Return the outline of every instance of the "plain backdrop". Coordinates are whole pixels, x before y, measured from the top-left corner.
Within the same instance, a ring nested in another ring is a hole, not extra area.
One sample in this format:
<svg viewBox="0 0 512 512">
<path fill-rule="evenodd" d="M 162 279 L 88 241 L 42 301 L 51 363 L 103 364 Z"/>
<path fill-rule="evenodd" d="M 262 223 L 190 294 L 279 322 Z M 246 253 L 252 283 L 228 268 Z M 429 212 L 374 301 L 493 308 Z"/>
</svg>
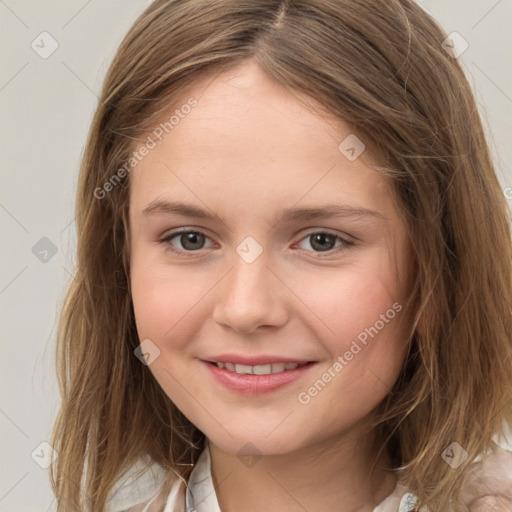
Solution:
<svg viewBox="0 0 512 512">
<path fill-rule="evenodd" d="M 48 480 L 46 446 L 58 406 L 59 396 L 54 365 L 56 322 L 66 287 L 72 278 L 75 258 L 74 201 L 79 164 L 104 74 L 120 41 L 134 20 L 150 2 L 139 0 L 88 0 L 44 1 L 0 0 L 0 110 L 1 169 L 0 220 L 2 241 L 0 287 L 1 320 L 0 397 L 0 511 L 32 512 L 54 510 L 55 502 Z M 470 46 L 460 57 L 476 95 L 494 156 L 503 191 L 512 203 L 511 135 L 512 93 L 512 32 L 512 3 L 508 0 L 426 0 L 421 4 L 438 19 L 448 33 L 457 31 Z M 43 58 L 40 52 L 52 50 L 51 44 L 59 46 L 49 57 Z"/>
</svg>

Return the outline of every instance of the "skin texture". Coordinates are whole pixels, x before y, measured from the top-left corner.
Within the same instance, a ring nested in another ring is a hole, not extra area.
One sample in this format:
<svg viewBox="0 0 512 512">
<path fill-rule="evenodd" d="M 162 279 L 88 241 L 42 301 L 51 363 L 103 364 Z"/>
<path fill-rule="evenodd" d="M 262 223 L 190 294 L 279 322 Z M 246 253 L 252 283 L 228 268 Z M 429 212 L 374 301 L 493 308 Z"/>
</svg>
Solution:
<svg viewBox="0 0 512 512">
<path fill-rule="evenodd" d="M 266 76 L 256 63 L 249 61 L 233 71 L 196 82 L 182 99 L 196 98 L 199 104 L 130 172 L 131 285 L 139 339 L 149 339 L 161 353 L 149 366 L 160 385 L 185 415 L 208 437 L 218 500 L 223 511 L 329 510 L 371 510 L 394 490 L 395 478 L 383 468 L 390 462 L 383 455 L 370 475 L 378 443 L 370 427 L 373 411 L 397 380 L 409 342 L 407 318 L 398 312 L 308 404 L 298 402 L 298 394 L 310 388 L 365 329 L 373 326 L 395 303 L 405 305 L 411 282 L 411 262 L 406 227 L 383 176 L 369 166 L 368 152 L 351 162 L 337 148 L 351 132 L 350 127 L 330 115 L 311 112 Z M 267 354 L 318 362 L 305 376 L 281 389 L 252 397 L 228 390 L 213 380 L 203 360 L 226 352 L 252 356 Z M 370 209 L 382 215 L 278 222 L 281 212 L 285 208 L 323 206 L 330 203 Z M 209 220 L 161 212 L 145 215 L 141 211 L 154 200 L 179 200 L 216 213 L 222 220 Z M 188 253 L 179 235 L 164 243 L 160 240 L 179 227 L 205 234 Z M 250 235 L 264 251 L 250 264 L 235 249 Z M 310 235 L 327 232 L 355 242 L 345 247 L 337 238 L 323 254 Z M 256 456 L 249 468 L 237 454 L 244 446 L 244 453 Z M 172 247 L 184 254 L 182 258 L 168 249 Z"/>
</svg>

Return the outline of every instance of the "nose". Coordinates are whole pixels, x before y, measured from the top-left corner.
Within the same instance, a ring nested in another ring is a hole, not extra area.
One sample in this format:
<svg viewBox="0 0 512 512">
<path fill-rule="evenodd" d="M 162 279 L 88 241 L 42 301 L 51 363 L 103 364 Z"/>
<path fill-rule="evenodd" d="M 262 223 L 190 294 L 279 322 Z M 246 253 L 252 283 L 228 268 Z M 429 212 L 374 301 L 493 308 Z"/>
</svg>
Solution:
<svg viewBox="0 0 512 512">
<path fill-rule="evenodd" d="M 230 327 L 237 332 L 249 334 L 261 327 L 280 327 L 288 321 L 288 310 L 286 306 L 287 288 L 283 282 L 270 267 L 268 259 L 264 252 L 256 260 L 249 263 L 236 253 L 230 261 L 231 267 L 222 281 L 215 289 L 216 298 L 213 316 L 216 322 Z"/>
</svg>

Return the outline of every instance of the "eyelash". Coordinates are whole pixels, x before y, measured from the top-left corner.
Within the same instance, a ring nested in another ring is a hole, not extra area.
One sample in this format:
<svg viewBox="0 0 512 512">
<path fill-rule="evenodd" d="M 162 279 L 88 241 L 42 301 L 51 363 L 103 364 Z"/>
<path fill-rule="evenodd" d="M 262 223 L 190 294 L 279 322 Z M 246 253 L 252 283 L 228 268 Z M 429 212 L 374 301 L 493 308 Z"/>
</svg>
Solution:
<svg viewBox="0 0 512 512">
<path fill-rule="evenodd" d="M 159 243 L 167 245 L 166 249 L 180 257 L 188 257 L 193 254 L 201 251 L 201 249 L 193 251 L 176 250 L 171 246 L 170 241 L 177 236 L 188 233 L 200 234 L 208 238 L 209 238 L 206 234 L 199 230 L 195 230 L 185 228 L 177 230 L 170 233 L 160 240 Z M 320 234 L 325 234 L 333 236 L 337 239 L 341 240 L 342 243 L 339 247 L 325 251 L 314 252 L 319 255 L 324 255 L 322 254 L 330 255 L 346 250 L 351 246 L 356 245 L 351 241 L 334 233 L 327 231 L 318 230 L 316 231 L 312 231 L 306 234 L 299 242 L 304 240 L 313 235 Z"/>
</svg>

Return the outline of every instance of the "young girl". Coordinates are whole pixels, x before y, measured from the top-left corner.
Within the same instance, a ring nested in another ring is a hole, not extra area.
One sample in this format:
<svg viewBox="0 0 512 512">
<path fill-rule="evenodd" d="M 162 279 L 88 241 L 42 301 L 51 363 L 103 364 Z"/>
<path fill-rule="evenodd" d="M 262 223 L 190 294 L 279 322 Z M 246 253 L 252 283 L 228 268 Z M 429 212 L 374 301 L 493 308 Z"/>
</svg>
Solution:
<svg viewBox="0 0 512 512">
<path fill-rule="evenodd" d="M 84 153 L 77 199 L 78 258 L 76 274 L 63 309 L 59 334 L 59 376 L 63 401 L 52 439 L 58 455 L 51 474 L 59 511 L 271 512 L 284 511 L 512 511 L 512 450 L 509 427 L 512 423 L 512 250 L 509 211 L 492 164 L 472 93 L 454 52 L 455 43 L 412 0 L 157 0 L 138 18 L 121 45 L 107 75 Z"/>
</svg>

